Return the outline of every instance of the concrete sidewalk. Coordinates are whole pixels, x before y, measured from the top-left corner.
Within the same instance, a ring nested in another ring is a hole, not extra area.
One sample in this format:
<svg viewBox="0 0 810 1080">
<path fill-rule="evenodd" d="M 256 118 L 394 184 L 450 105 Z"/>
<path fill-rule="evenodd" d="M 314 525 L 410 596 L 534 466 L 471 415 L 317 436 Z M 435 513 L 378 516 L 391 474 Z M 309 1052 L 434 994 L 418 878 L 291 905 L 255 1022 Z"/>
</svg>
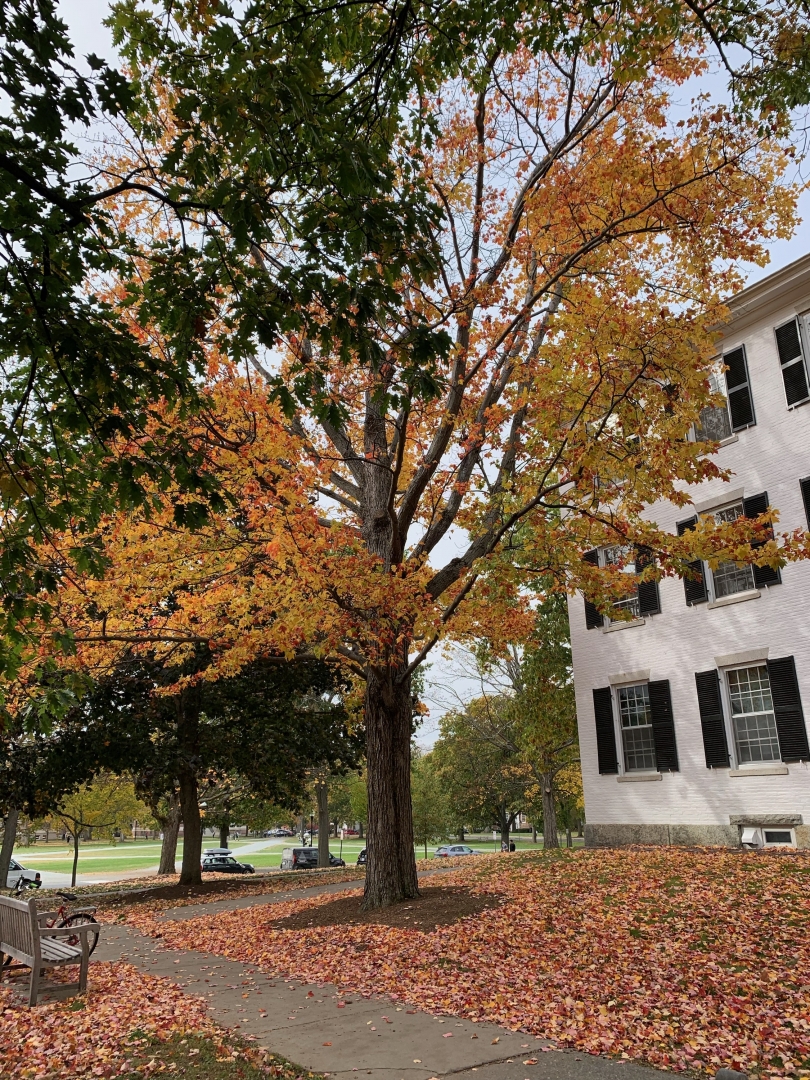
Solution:
<svg viewBox="0 0 810 1080">
<path fill-rule="evenodd" d="M 168 949 L 161 942 L 125 925 L 105 925 L 93 961 L 125 960 L 149 974 L 171 979 L 188 992 L 205 998 L 213 1020 L 244 1035 L 256 1036 L 257 1044 L 306 1068 L 345 1080 L 361 1076 L 379 1080 L 428 1080 L 450 1076 L 471 1080 L 612 1080 L 627 1074 L 627 1080 L 661 1080 L 658 1070 L 579 1053 L 550 1050 L 541 1038 L 508 1031 L 493 1024 L 433 1016 L 383 997 L 367 999 L 329 985 L 308 985 L 293 979 L 269 977 L 252 966 L 203 952 Z M 194 906 L 197 914 L 237 906 L 286 900 L 298 895 L 314 895 L 357 887 L 355 882 L 313 889 Z M 187 908 L 168 911 L 165 917 L 186 917 Z"/>
</svg>

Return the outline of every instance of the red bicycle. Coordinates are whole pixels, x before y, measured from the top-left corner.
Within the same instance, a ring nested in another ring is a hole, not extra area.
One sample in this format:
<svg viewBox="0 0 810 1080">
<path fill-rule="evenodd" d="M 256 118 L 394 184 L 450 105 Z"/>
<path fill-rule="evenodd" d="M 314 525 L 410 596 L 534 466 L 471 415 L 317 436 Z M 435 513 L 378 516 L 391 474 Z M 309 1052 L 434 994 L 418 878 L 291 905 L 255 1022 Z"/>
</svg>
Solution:
<svg viewBox="0 0 810 1080">
<path fill-rule="evenodd" d="M 49 928 L 61 928 L 82 925 L 90 923 L 97 924 L 98 920 L 94 917 L 97 909 L 95 906 L 69 910 L 64 901 L 54 913 L 47 913 L 52 916 L 43 924 Z M 14 894 L 18 895 L 32 887 L 34 883 L 26 879 L 20 878 L 14 890 Z M 99 932 L 88 934 L 89 955 L 93 953 L 99 938 Z M 68 903 L 74 903 L 79 899 L 74 895 L 66 892 L 58 892 L 56 895 Z M 62 939 L 68 944 L 76 946 L 80 945 L 80 937 L 76 935 Z M 5 956 L 2 967 L 8 969 L 11 965 L 11 956 Z"/>
</svg>

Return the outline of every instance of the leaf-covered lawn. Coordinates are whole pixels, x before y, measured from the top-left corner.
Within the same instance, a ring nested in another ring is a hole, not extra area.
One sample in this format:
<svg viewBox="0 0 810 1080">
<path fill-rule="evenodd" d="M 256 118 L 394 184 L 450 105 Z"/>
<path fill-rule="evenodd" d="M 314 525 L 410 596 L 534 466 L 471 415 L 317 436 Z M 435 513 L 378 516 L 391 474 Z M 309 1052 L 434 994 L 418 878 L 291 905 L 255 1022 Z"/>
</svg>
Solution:
<svg viewBox="0 0 810 1080">
<path fill-rule="evenodd" d="M 62 1001 L 43 1002 L 29 1009 L 6 983 L 0 985 L 0 1062 L 14 1065 L 14 1075 L 30 1080 L 87 1076 L 107 1077 L 118 1074 L 131 1056 L 129 1042 L 133 1032 L 164 1038 L 193 1032 L 210 1035 L 216 1030 L 207 1017 L 202 999 L 186 997 L 174 983 L 142 974 L 129 964 L 91 964 L 87 995 Z M 27 984 L 27 973 L 17 981 Z"/>
<path fill-rule="evenodd" d="M 38 1004 L 30 1009 L 8 983 L 0 985 L 0 1075 L 17 1077 L 21 1080 L 76 1080 L 80 1077 L 121 1078 L 147 1077 L 156 1074 L 197 1076 L 206 1080 L 303 1080 L 314 1076 L 227 1034 L 208 1019 L 204 1000 L 184 994 L 172 981 L 143 974 L 130 965 L 99 963 L 91 965 L 87 996 Z M 27 978 L 15 977 L 14 982 L 27 983 Z"/>
<path fill-rule="evenodd" d="M 467 884 L 475 890 L 500 894 L 504 903 L 485 914 L 427 932 L 376 925 L 311 928 L 306 951 L 300 949 L 300 932 L 274 929 L 275 921 L 305 906 L 330 902 L 331 895 L 206 916 L 180 923 L 157 924 L 167 946 L 200 948 L 309 981 L 329 980 L 360 994 L 384 993 L 431 1011 L 491 1021 L 556 1040 L 562 1046 L 641 1059 L 664 1069 L 714 1071 L 721 1065 L 777 1076 L 810 1074 L 810 854 L 764 854 L 660 848 L 483 857 L 431 883 Z M 143 910 L 134 919 L 148 931 L 150 916 Z"/>
</svg>

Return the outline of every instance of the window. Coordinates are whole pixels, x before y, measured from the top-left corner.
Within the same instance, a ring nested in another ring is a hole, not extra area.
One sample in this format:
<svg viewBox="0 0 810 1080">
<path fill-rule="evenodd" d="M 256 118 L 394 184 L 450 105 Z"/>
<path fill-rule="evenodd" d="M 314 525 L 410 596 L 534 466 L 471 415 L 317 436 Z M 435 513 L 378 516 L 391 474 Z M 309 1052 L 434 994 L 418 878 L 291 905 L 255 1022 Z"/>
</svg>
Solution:
<svg viewBox="0 0 810 1080">
<path fill-rule="evenodd" d="M 741 765 L 763 762 L 779 762 L 781 758 L 768 669 L 765 664 L 726 671 L 737 762 Z"/>
<path fill-rule="evenodd" d="M 788 829 L 764 829 L 763 834 L 764 846 L 795 846 L 795 842 L 792 830 Z"/>
<path fill-rule="evenodd" d="M 699 440 L 722 442 L 736 432 L 756 424 L 748 372 L 745 346 L 741 345 L 720 357 L 708 378 L 710 388 L 713 394 L 724 396 L 725 403 L 715 406 L 708 406 L 701 410 L 700 421 L 695 430 L 695 437 Z"/>
<path fill-rule="evenodd" d="M 798 319 L 795 318 L 775 329 L 776 342 L 782 373 L 788 407 L 805 402 L 809 398 L 807 370 L 801 330 Z"/>
<path fill-rule="evenodd" d="M 625 772 L 656 770 L 656 753 L 648 686 L 644 683 L 618 688 L 618 696 Z"/>
<path fill-rule="evenodd" d="M 731 436 L 732 431 L 727 404 L 719 406 L 705 406 L 700 413 L 700 421 L 695 432 L 696 438 L 701 441 L 721 441 Z M 725 381 L 719 365 L 710 374 L 708 380 L 712 394 L 726 396 Z"/>
<path fill-rule="evenodd" d="M 603 567 L 615 566 L 621 569 L 623 573 L 635 575 L 636 569 L 635 557 L 632 549 L 625 546 L 613 546 L 601 550 Z M 613 607 L 618 612 L 629 613 L 634 619 L 640 616 L 638 589 L 632 595 L 614 602 Z M 627 621 L 621 618 L 608 618 L 611 624 Z"/>
<path fill-rule="evenodd" d="M 810 476 L 801 480 L 800 481 L 800 486 L 806 518 L 808 530 L 810 530 Z"/>
<path fill-rule="evenodd" d="M 727 563 L 720 563 L 711 574 L 714 595 L 716 599 L 755 589 L 754 568 L 750 565 Z M 713 516 L 716 523 L 732 522 L 744 516 L 744 510 L 743 503 L 741 502 L 714 512 Z"/>
</svg>

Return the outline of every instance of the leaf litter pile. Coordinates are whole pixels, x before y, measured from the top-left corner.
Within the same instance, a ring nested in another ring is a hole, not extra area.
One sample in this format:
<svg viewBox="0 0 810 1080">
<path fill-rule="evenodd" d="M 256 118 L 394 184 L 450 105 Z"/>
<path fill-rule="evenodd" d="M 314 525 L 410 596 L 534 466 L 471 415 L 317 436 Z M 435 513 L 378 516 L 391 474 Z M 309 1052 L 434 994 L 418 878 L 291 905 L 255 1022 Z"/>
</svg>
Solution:
<svg viewBox="0 0 810 1080">
<path fill-rule="evenodd" d="M 74 1080 L 78 1078 L 149 1077 L 157 1074 L 199 1076 L 201 1080 L 266 1080 L 315 1080 L 316 1076 L 223 1031 L 209 1019 L 203 999 L 186 995 L 173 981 L 145 974 L 126 963 L 92 963 L 88 983 L 88 994 L 60 1001 L 42 1002 L 29 1009 L 20 990 L 27 989 L 28 971 L 0 985 L 0 1076 L 15 1076 L 25 1080 Z M 66 972 L 49 972 L 48 981 L 57 981 Z"/>
<path fill-rule="evenodd" d="M 145 931 L 161 934 L 167 947 L 204 950 L 256 965 L 268 972 L 312 982 L 327 981 L 364 996 L 381 993 L 431 1012 L 489 1021 L 550 1039 L 560 1046 L 642 1060 L 663 1069 L 714 1072 L 721 1065 L 768 1076 L 810 1076 L 810 854 L 781 855 L 705 849 L 638 849 L 481 857 L 441 879 L 440 885 L 498 899 L 497 906 L 465 916 L 428 930 L 379 922 L 351 921 L 336 925 L 317 910 L 337 903 L 330 895 L 202 916 L 183 922 L 156 922 L 152 913 L 132 908 L 128 918 Z M 283 920 L 293 917 L 294 928 L 308 912 L 314 913 L 305 951 L 300 948 L 300 928 L 283 929 Z"/>
</svg>

